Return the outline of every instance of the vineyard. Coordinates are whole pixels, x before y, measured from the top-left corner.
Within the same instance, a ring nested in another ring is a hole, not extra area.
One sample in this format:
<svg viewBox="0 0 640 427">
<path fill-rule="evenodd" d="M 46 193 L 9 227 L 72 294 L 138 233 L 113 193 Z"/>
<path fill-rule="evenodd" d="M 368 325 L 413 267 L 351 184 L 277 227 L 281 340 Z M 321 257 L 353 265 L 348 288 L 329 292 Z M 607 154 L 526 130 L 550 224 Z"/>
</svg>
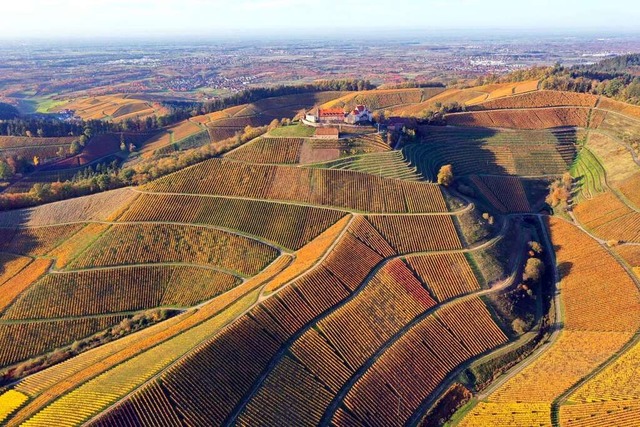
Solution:
<svg viewBox="0 0 640 427">
<path fill-rule="evenodd" d="M 4 313 L 3 319 L 24 319 L 57 318 L 137 311 L 162 306 L 178 306 L 187 307 L 215 297 L 231 289 L 240 283 L 239 279 L 228 274 L 213 270 L 179 266 L 177 267 L 137 267 L 93 270 L 76 272 L 49 274 L 32 286 L 17 299 Z"/>
<path fill-rule="evenodd" d="M 326 254 L 349 223 L 351 219 L 349 216 L 345 216 L 313 240 L 298 250 L 295 255 L 295 260 L 277 276 L 266 285 L 265 292 L 272 292 L 277 290 L 284 285 L 306 271 L 319 262 L 322 256 Z"/>
<path fill-rule="evenodd" d="M 487 110 L 510 109 L 519 109 L 542 108 L 571 106 L 584 107 L 595 107 L 599 98 L 593 95 L 569 92 L 555 91 L 548 91 L 544 90 L 503 98 L 490 100 L 470 107 L 470 110 Z"/>
<path fill-rule="evenodd" d="M 588 108 L 576 107 L 552 107 L 548 108 L 523 110 L 497 110 L 449 114 L 446 117 L 449 124 L 457 126 L 464 126 L 498 128 L 525 129 L 546 129 L 568 127 L 579 127 L 584 128 L 588 127 L 588 122 L 590 110 Z"/>
<path fill-rule="evenodd" d="M 75 114 L 85 120 L 97 120 L 110 118 L 119 121 L 136 118 L 144 118 L 156 115 L 162 115 L 166 113 L 166 110 L 158 104 L 151 104 L 144 101 L 119 95 L 111 96 L 99 96 L 73 99 L 69 103 L 65 103 L 56 109 L 65 109 L 74 110 Z"/>
<path fill-rule="evenodd" d="M 640 118 L 640 109 L 638 106 L 617 101 L 611 99 L 606 97 L 601 97 L 598 106 L 599 108 L 623 114 L 629 116 L 633 118 Z"/>
<path fill-rule="evenodd" d="M 305 93 L 268 98 L 249 104 L 245 104 L 191 119 L 192 122 L 204 124 L 209 132 L 210 139 L 215 142 L 230 138 L 243 131 L 246 126 L 256 127 L 269 125 L 271 121 L 275 119 L 280 120 L 284 118 L 293 118 L 302 110 L 309 109 L 316 105 L 320 105 L 342 96 L 346 92 L 329 92 Z"/>
<path fill-rule="evenodd" d="M 571 169 L 571 176 L 577 181 L 577 185 L 580 191 L 580 198 L 590 200 L 597 195 L 606 191 L 605 170 L 598 160 L 587 147 L 581 149 Z"/>
<path fill-rule="evenodd" d="M 421 89 L 381 89 L 346 95 L 322 105 L 322 108 L 331 108 L 340 107 L 348 110 L 352 109 L 357 105 L 365 105 L 372 110 L 382 110 L 403 105 L 421 103 L 440 94 L 445 89 L 441 88 L 431 88 Z"/>
<path fill-rule="evenodd" d="M 428 317 L 411 329 L 392 347 L 380 357 L 346 395 L 344 405 L 365 424 L 378 426 L 402 424 L 409 418 L 422 402 L 454 368 L 465 360 L 505 343 L 507 338 L 491 317 L 489 312 L 479 299 L 471 299 L 439 310 L 434 315 Z"/>
<path fill-rule="evenodd" d="M 327 140 L 310 139 L 305 141 L 301 148 L 300 155 L 300 164 L 312 164 L 335 161 L 338 162 L 340 158 L 368 154 L 388 152 L 390 148 L 382 139 L 381 134 L 366 134 L 366 133 L 347 139 L 342 139 L 337 141 Z"/>
<path fill-rule="evenodd" d="M 378 270 L 373 269 L 383 259 L 380 253 L 391 255 L 394 251 L 363 217 L 358 217 L 349 227 L 332 253 L 322 264 L 252 310 L 219 335 L 215 340 L 188 356 L 162 376 L 159 381 L 148 386 L 96 421 L 96 425 L 110 425 L 120 419 L 156 412 L 171 420 L 178 413 L 191 425 L 207 425 L 233 419 L 240 425 L 263 423 L 278 424 L 284 420 L 316 425 L 323 417 L 330 419 L 343 413 L 339 406 L 342 399 L 346 408 L 350 408 L 352 399 L 359 399 L 359 393 L 352 398 L 350 392 L 341 397 L 337 393 L 351 381 L 369 388 L 369 378 L 379 372 L 378 363 L 374 357 L 386 340 L 391 346 L 381 354 L 393 353 L 392 360 L 398 351 L 410 358 L 402 329 L 421 318 L 422 313 L 436 307 L 436 302 L 403 261 L 396 259 L 386 263 Z M 441 310 L 410 328 L 433 343 L 431 347 L 424 347 L 422 359 L 435 350 L 446 359 L 433 368 L 434 356 L 429 356 L 422 366 L 429 367 L 423 378 L 413 384 L 406 397 L 416 408 L 433 388 L 424 389 L 423 384 L 433 384 L 432 372 L 438 372 L 440 382 L 450 370 L 465 359 L 502 343 L 506 338 L 481 301 L 474 299 Z M 335 305 L 339 305 L 317 321 L 313 320 L 318 314 Z M 170 394 L 173 404 L 152 411 L 161 402 L 166 402 Z M 259 376 L 270 360 L 276 361 L 265 376 Z M 206 406 L 201 403 L 213 397 L 218 405 Z M 470 317 L 476 323 L 464 325 L 460 319 Z M 449 356 L 455 347 L 461 351 L 459 358 Z M 238 399 L 247 393 L 250 397 L 238 407 Z M 365 374 L 359 382 L 356 371 L 360 366 Z M 451 338 L 440 338 L 438 333 L 448 330 Z M 444 264 L 454 276 L 456 266 Z M 293 358 L 278 348 L 289 348 Z M 369 281 L 365 279 L 371 271 L 377 271 Z M 205 375 L 200 374 L 203 366 L 207 366 Z M 346 253 L 355 255 L 345 259 Z M 441 348 L 447 342 L 451 347 Z"/>
<path fill-rule="evenodd" d="M 380 177 L 406 180 L 413 181 L 418 181 L 422 179 L 415 167 L 409 166 L 406 162 L 401 151 L 390 151 L 388 152 L 374 153 L 357 156 L 349 157 L 339 160 L 318 164 L 317 167 L 331 169 L 348 170 L 366 173 Z"/>
<path fill-rule="evenodd" d="M 415 252 L 438 251 L 453 250 L 462 248 L 454 223 L 451 216 L 386 216 L 382 215 L 367 217 L 372 224 L 397 252 L 403 254 Z"/>
<path fill-rule="evenodd" d="M 470 106 L 484 102 L 488 100 L 535 91 L 538 89 L 538 80 L 513 83 L 508 83 L 488 85 L 464 89 L 450 88 L 422 102 L 395 106 L 391 110 L 393 115 L 421 117 L 427 110 L 435 108 L 437 103 L 444 105 L 454 103 Z"/>
<path fill-rule="evenodd" d="M 41 259 L 37 259 L 28 264 L 16 274 L 0 285 L 0 311 L 4 311 L 21 293 L 47 272 L 51 264 L 51 260 Z"/>
<path fill-rule="evenodd" d="M 598 236 L 604 239 L 640 243 L 640 212 L 633 210 L 625 204 L 614 194 L 608 191 L 580 203 L 574 209 L 576 218 L 584 225 L 591 230 Z"/>
<path fill-rule="evenodd" d="M 485 129 L 442 128 L 429 127 L 425 131 L 421 142 L 404 146 L 402 150 L 405 158 L 411 165 L 416 167 L 418 172 L 428 180 L 435 181 L 439 168 L 446 164 L 453 164 L 454 172 L 457 176 L 480 174 L 533 176 L 546 175 L 560 175 L 566 171 L 576 155 L 575 145 L 578 136 L 575 131 L 501 131 Z"/>
<path fill-rule="evenodd" d="M 497 420 L 507 419 L 515 413 L 520 413 L 518 422 L 533 422 L 544 419 L 543 425 L 549 424 L 551 404 L 573 385 L 621 349 L 640 326 L 640 319 L 634 315 L 640 308 L 640 293 L 633 280 L 617 261 L 594 240 L 574 226 L 558 219 L 551 219 L 549 224 L 561 277 L 560 286 L 563 304 L 564 326 L 560 336 L 547 351 L 499 387 L 469 412 L 459 425 L 464 426 L 500 425 Z M 532 404 L 539 405 L 540 412 L 531 413 L 528 418 L 525 414 Z M 612 293 L 608 286 L 615 282 L 616 292 Z"/>
<path fill-rule="evenodd" d="M 0 222 L 3 227 L 32 227 L 88 221 L 102 221 L 115 219 L 122 209 L 132 202 L 139 194 L 129 189 L 125 188 L 83 197 L 48 204 L 32 208 L 0 212 Z"/>
<path fill-rule="evenodd" d="M 5 283 L 19 272 L 30 263 L 33 259 L 27 257 L 2 253 L 0 253 L 0 265 L 3 267 L 0 271 L 0 286 Z"/>
<path fill-rule="evenodd" d="M 381 114 L 416 115 L 457 101 L 465 106 L 446 116 L 447 126 L 422 125 L 402 136 L 396 150 L 386 142 L 386 134 L 365 126 L 343 127 L 340 140 L 318 140 L 294 121 L 216 156 L 143 184 L 30 208 L 0 212 L 0 424 L 10 426 L 209 426 L 213 425 L 378 426 L 635 426 L 640 415 L 640 342 L 640 195 L 637 142 L 640 138 L 639 109 L 601 96 L 538 89 L 537 79 L 467 88 L 380 89 L 357 92 L 320 92 L 268 98 L 168 125 L 136 147 L 147 160 L 240 131 L 320 105 L 346 107 L 361 103 Z M 123 120 L 157 107 L 144 101 L 100 97 L 84 99 L 84 114 Z M 552 181 L 567 180 L 568 204 L 544 204 Z M 0 151 L 31 147 L 38 138 L 0 139 Z M 120 134 L 99 133 L 111 150 Z M 451 164 L 453 180 L 439 170 Z M 48 140 L 46 148 L 63 146 Z"/>
<path fill-rule="evenodd" d="M 527 195 L 523 186 L 522 182 L 518 177 L 486 176 L 473 176 L 471 180 L 476 187 L 487 201 L 500 212 L 505 213 L 516 212 L 523 213 L 531 211 L 531 207 L 527 199 Z"/>
<path fill-rule="evenodd" d="M 300 138 L 260 138 L 243 146 L 226 156 L 227 158 L 241 161 L 249 163 L 274 164 L 295 164 L 300 162 L 300 153 L 305 140 Z"/>
<path fill-rule="evenodd" d="M 613 185 L 617 185 L 627 180 L 634 175 L 637 170 L 638 166 L 635 162 L 630 150 L 613 137 L 603 133 L 591 131 L 586 146 L 606 171 L 608 182 Z"/>
<path fill-rule="evenodd" d="M 62 148 L 64 156 L 68 155 L 70 144 L 77 139 L 74 137 L 48 138 L 11 137 L 7 136 L 0 136 L 0 156 L 4 158 L 10 156 L 21 156 L 31 160 L 34 156 L 38 156 L 43 163 L 60 157 L 58 153 Z"/>
<path fill-rule="evenodd" d="M 198 165 L 159 179 L 145 187 L 146 191 L 180 194 L 198 194 L 298 202 L 315 205 L 330 206 L 368 212 L 446 212 L 446 207 L 440 189 L 436 186 L 429 184 L 388 179 L 351 171 L 279 166 L 249 165 L 231 161 L 212 159 Z"/>
<path fill-rule="evenodd" d="M 178 144 L 179 142 L 197 134 L 203 132 L 203 128 L 197 124 L 189 121 L 185 121 L 166 130 L 166 131 L 150 140 L 145 142 L 141 150 L 143 157 L 150 157 L 155 152 L 166 147 L 171 144 L 175 143 Z"/>
<path fill-rule="evenodd" d="M 49 252 L 83 228 L 83 224 L 72 224 L 68 225 L 52 226 L 14 229 L 6 228 L 0 228 L 0 250 L 16 254 L 39 256 L 44 255 Z"/>
<path fill-rule="evenodd" d="M 0 367 L 4 367 L 57 348 L 71 344 L 77 340 L 97 333 L 117 324 L 126 317 L 123 316 L 107 316 L 107 317 L 41 322 L 0 324 Z M 14 345 L 20 340 L 25 344 L 18 346 Z"/>
<path fill-rule="evenodd" d="M 408 265 L 435 296 L 438 301 L 441 302 L 469 293 L 479 290 L 480 286 L 466 258 L 463 254 L 457 253 L 458 254 L 410 256 L 406 260 Z"/>
<path fill-rule="evenodd" d="M 237 199 L 155 194 L 142 194 L 125 214 L 121 217 L 122 221 L 168 222 L 198 224 L 204 224 L 234 230 L 261 238 L 290 249 L 297 250 L 347 214 L 340 211 L 288 204 Z"/>
<path fill-rule="evenodd" d="M 208 266 L 236 272 L 241 275 L 248 276 L 257 274 L 275 259 L 278 254 L 277 250 L 258 241 L 215 229 L 198 226 L 187 226 L 168 224 L 136 224 L 132 225 L 114 225 L 76 259 L 70 264 L 69 268 L 78 269 L 107 266 L 160 263 L 182 263 Z"/>
</svg>

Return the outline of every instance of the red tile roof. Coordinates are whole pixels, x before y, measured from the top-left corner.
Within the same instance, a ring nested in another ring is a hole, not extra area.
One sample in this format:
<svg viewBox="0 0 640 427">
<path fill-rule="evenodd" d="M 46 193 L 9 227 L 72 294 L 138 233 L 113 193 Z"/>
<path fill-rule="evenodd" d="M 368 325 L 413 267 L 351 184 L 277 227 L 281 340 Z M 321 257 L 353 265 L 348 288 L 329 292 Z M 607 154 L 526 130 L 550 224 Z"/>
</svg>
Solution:
<svg viewBox="0 0 640 427">
<path fill-rule="evenodd" d="M 319 112 L 319 116 L 322 117 L 343 117 L 344 115 L 344 110 L 340 108 L 333 108 L 331 109 L 320 109 Z"/>
</svg>

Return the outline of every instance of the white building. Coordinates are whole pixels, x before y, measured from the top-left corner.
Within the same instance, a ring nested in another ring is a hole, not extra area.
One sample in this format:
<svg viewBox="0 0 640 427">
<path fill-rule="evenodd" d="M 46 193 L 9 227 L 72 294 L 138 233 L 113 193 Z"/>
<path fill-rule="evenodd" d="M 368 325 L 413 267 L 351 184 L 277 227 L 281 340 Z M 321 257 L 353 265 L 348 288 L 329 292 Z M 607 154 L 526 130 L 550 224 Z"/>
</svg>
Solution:
<svg viewBox="0 0 640 427">
<path fill-rule="evenodd" d="M 353 124 L 364 122 L 368 122 L 372 121 L 373 117 L 372 112 L 367 109 L 364 105 L 357 105 L 355 109 L 348 114 L 345 120 L 346 123 Z"/>
</svg>

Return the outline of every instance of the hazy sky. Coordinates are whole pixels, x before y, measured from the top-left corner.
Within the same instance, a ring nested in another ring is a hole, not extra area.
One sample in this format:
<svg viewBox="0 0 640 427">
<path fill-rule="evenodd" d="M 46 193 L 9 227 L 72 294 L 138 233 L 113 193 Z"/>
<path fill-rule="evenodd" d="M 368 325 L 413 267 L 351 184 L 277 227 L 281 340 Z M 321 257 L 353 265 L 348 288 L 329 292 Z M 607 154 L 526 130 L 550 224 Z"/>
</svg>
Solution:
<svg viewBox="0 0 640 427">
<path fill-rule="evenodd" d="M 345 37 L 349 37 L 349 29 L 393 29 L 404 28 L 437 30 L 445 28 L 484 29 L 490 28 L 575 30 L 580 29 L 603 30 L 639 30 L 640 9 L 636 0 L 358 0 L 8 0 L 2 2 L 0 14 L 0 38 L 86 36 L 128 36 L 199 35 L 220 34 L 239 37 L 246 31 L 266 30 L 270 33 L 292 31 L 296 33 L 339 30 Z"/>
</svg>

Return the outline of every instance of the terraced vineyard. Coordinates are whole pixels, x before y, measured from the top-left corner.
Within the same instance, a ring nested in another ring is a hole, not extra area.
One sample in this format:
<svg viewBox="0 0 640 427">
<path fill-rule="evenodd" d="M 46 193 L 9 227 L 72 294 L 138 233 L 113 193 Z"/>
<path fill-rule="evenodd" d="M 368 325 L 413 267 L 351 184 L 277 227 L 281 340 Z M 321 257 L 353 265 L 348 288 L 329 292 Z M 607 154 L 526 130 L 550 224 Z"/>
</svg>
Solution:
<svg viewBox="0 0 640 427">
<path fill-rule="evenodd" d="M 350 157 L 317 165 L 317 167 L 323 168 L 355 171 L 362 172 L 381 177 L 399 179 L 413 181 L 419 181 L 421 178 L 415 167 L 409 166 L 404 159 L 401 151 L 386 152 Z"/>
<path fill-rule="evenodd" d="M 606 191 L 605 174 L 605 170 L 589 149 L 583 148 L 580 152 L 571 170 L 572 175 L 578 182 L 581 197 L 589 201 L 598 194 Z"/>
<path fill-rule="evenodd" d="M 576 131 L 502 131 L 487 129 L 469 129 L 428 127 L 423 130 L 424 135 L 420 143 L 406 145 L 402 150 L 407 162 L 417 167 L 418 172 L 428 180 L 435 181 L 439 168 L 445 164 L 453 164 L 454 173 L 460 176 L 478 174 L 533 176 L 546 175 L 560 175 L 565 172 L 575 156 L 576 151 L 575 144 L 579 135 Z"/>
<path fill-rule="evenodd" d="M 380 134 L 361 126 L 349 128 L 340 140 L 316 140 L 294 126 L 283 126 L 226 153 L 137 186 L 0 214 L 0 423 L 9 426 L 209 426 L 213 425 L 378 426 L 422 425 L 483 426 L 633 426 L 639 415 L 640 316 L 640 248 L 638 178 L 640 171 L 633 145 L 637 109 L 592 95 L 538 90 L 538 80 L 460 89 L 425 88 L 377 90 L 358 93 L 319 93 L 271 98 L 194 118 L 165 129 L 142 150 L 142 157 L 198 145 L 200 139 L 285 117 L 305 106 L 371 103 L 371 108 L 417 112 L 448 99 L 466 102 L 472 111 L 447 115 L 449 126 L 424 126 L 393 151 Z M 567 202 L 551 207 L 544 204 L 548 183 L 570 171 L 573 178 Z M 452 164 L 454 180 L 449 186 L 436 184 L 441 166 Z M 124 117 L 135 112 L 121 105 L 112 113 Z"/>
</svg>

